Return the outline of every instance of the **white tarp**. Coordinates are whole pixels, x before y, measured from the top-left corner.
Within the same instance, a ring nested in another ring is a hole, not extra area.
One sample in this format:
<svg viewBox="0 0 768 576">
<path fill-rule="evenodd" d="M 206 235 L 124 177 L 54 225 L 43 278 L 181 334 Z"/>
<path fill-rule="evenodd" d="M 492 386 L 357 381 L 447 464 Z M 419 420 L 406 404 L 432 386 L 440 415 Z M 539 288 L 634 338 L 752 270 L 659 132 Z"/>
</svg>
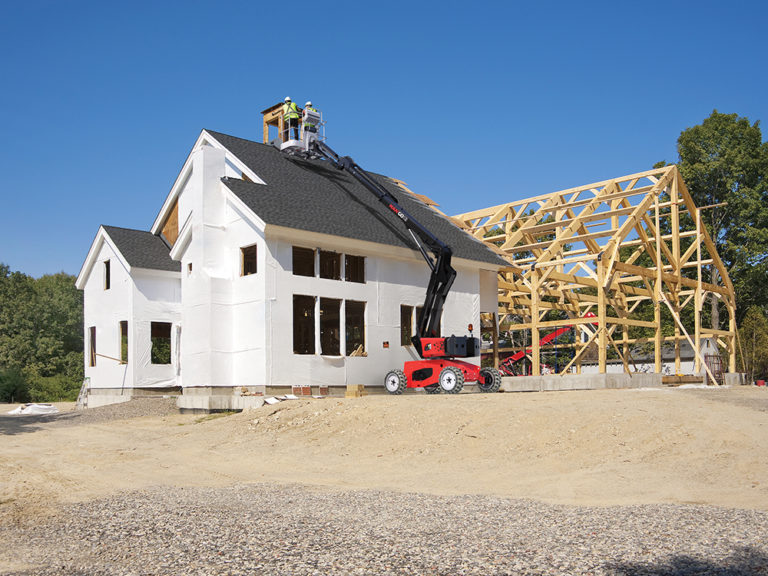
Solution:
<svg viewBox="0 0 768 576">
<path fill-rule="evenodd" d="M 54 406 L 50 404 L 40 404 L 28 403 L 8 412 L 8 414 L 17 415 L 31 415 L 54 414 L 60 411 Z"/>
</svg>

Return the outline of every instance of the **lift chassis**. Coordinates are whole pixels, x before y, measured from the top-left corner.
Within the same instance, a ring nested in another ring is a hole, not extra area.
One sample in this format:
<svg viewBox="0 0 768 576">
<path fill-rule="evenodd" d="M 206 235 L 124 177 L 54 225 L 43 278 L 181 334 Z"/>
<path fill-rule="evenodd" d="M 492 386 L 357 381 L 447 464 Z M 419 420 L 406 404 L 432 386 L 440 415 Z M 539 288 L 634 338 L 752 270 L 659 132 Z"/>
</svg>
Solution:
<svg viewBox="0 0 768 576">
<path fill-rule="evenodd" d="M 444 303 L 457 274 L 451 265 L 452 249 L 433 234 L 404 209 L 395 197 L 348 156 L 341 157 L 322 141 L 312 134 L 305 134 L 302 141 L 285 142 L 281 148 L 303 152 L 306 156 L 325 158 L 337 168 L 350 174 L 390 210 L 394 213 L 407 229 L 431 270 L 425 301 L 417 319 L 417 329 L 411 340 L 421 360 L 406 361 L 402 369 L 393 369 L 386 374 L 384 384 L 390 394 L 401 394 L 407 388 L 424 388 L 427 393 L 459 393 L 466 382 L 477 382 L 479 389 L 484 392 L 497 392 L 501 384 L 501 375 L 495 368 L 484 368 L 456 358 L 477 357 L 480 353 L 480 340 L 470 334 L 473 326 L 469 326 L 470 336 L 454 336 L 444 337 L 440 335 L 440 322 Z"/>
</svg>

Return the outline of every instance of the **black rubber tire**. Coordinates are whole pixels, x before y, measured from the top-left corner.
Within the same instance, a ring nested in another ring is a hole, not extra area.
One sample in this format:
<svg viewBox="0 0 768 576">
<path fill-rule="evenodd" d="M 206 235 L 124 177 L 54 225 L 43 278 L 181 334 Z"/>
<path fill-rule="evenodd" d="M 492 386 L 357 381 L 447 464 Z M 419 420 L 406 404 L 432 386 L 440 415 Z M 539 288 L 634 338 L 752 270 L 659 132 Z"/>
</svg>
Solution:
<svg viewBox="0 0 768 576">
<path fill-rule="evenodd" d="M 407 386 L 407 382 L 406 377 L 403 371 L 398 369 L 394 369 L 387 373 L 384 380 L 385 388 L 390 394 L 397 395 L 401 395 Z"/>
<path fill-rule="evenodd" d="M 478 386 L 481 392 L 488 393 L 495 393 L 499 391 L 502 381 L 501 373 L 496 369 L 492 367 L 485 367 L 480 370 L 480 377 L 478 381 Z"/>
<path fill-rule="evenodd" d="M 464 383 L 464 374 L 460 369 L 453 366 L 446 366 L 441 372 L 439 378 L 439 387 L 445 392 L 451 394 L 458 394 L 463 389 Z"/>
<path fill-rule="evenodd" d="M 424 387 L 426 394 L 440 394 L 442 390 L 441 389 L 439 385 L 440 384 L 435 384 L 428 386 Z"/>
</svg>

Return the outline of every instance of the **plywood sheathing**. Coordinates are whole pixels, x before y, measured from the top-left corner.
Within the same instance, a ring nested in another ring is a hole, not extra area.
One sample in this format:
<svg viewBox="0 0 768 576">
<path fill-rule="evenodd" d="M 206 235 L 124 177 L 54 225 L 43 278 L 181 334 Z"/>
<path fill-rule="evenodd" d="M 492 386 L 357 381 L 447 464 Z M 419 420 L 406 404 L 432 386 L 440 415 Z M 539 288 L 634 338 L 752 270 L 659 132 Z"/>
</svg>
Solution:
<svg viewBox="0 0 768 576">
<path fill-rule="evenodd" d="M 174 201 L 174 202 L 171 210 L 162 229 L 162 235 L 172 248 L 178 238 L 179 229 L 178 224 L 178 199 Z"/>
<path fill-rule="evenodd" d="M 558 326 L 573 325 L 582 336 L 569 346 L 575 352 L 572 361 L 560 371 L 563 375 L 575 365 L 577 372 L 587 350 L 597 345 L 599 372 L 605 374 L 608 349 L 613 349 L 629 374 L 635 370 L 630 350 L 640 343 L 653 342 L 655 372 L 662 372 L 661 352 L 664 341 L 675 343 L 675 370 L 680 371 L 680 342 L 686 339 L 696 351 L 701 350 L 701 338 L 714 337 L 727 356 L 730 373 L 735 371 L 735 296 L 730 278 L 701 219 L 701 209 L 696 207 L 675 165 L 460 214 L 453 218 L 468 232 L 504 256 L 511 265 L 499 274 L 499 321 L 505 330 L 530 331 L 528 339 L 533 374 L 541 374 L 541 351 L 539 335 Z M 702 326 L 701 311 L 707 296 L 719 299 L 728 308 L 728 329 L 709 329 Z M 663 336 L 662 310 L 668 310 L 674 323 L 674 336 Z M 640 320 L 635 311 L 645 302 L 653 304 L 654 320 Z M 694 330 L 685 327 L 681 314 L 692 308 Z M 711 265 L 718 271 L 716 284 L 702 280 Z M 644 328 L 648 335 L 630 338 L 630 327 Z M 698 353 L 695 360 L 695 372 L 708 369 Z M 545 319 L 552 310 L 561 312 L 558 320 Z M 500 352 L 522 349 L 520 345 Z"/>
</svg>

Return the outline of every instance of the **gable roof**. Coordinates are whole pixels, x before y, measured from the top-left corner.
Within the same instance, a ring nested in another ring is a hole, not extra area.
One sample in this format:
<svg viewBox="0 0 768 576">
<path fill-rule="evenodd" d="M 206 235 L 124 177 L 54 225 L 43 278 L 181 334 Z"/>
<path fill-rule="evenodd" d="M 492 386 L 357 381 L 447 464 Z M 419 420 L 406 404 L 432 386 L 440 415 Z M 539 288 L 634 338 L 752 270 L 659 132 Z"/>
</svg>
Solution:
<svg viewBox="0 0 768 576">
<path fill-rule="evenodd" d="M 102 226 L 109 237 L 131 267 L 138 268 L 165 271 L 180 271 L 181 267 L 180 262 L 172 260 L 169 255 L 170 249 L 162 239 L 150 232 L 111 226 Z"/>
<path fill-rule="evenodd" d="M 417 249 L 408 231 L 380 201 L 347 172 L 338 170 L 327 161 L 300 159 L 280 152 L 277 148 L 212 131 L 205 130 L 260 177 L 266 184 L 257 184 L 234 178 L 223 178 L 223 182 L 245 205 L 267 224 L 297 229 L 411 249 Z M 404 209 L 436 236 L 452 248 L 455 257 L 506 267 L 506 262 L 480 241 L 473 238 L 444 216 L 430 208 L 386 177 L 368 172 L 371 176 L 394 196 Z"/>
</svg>

